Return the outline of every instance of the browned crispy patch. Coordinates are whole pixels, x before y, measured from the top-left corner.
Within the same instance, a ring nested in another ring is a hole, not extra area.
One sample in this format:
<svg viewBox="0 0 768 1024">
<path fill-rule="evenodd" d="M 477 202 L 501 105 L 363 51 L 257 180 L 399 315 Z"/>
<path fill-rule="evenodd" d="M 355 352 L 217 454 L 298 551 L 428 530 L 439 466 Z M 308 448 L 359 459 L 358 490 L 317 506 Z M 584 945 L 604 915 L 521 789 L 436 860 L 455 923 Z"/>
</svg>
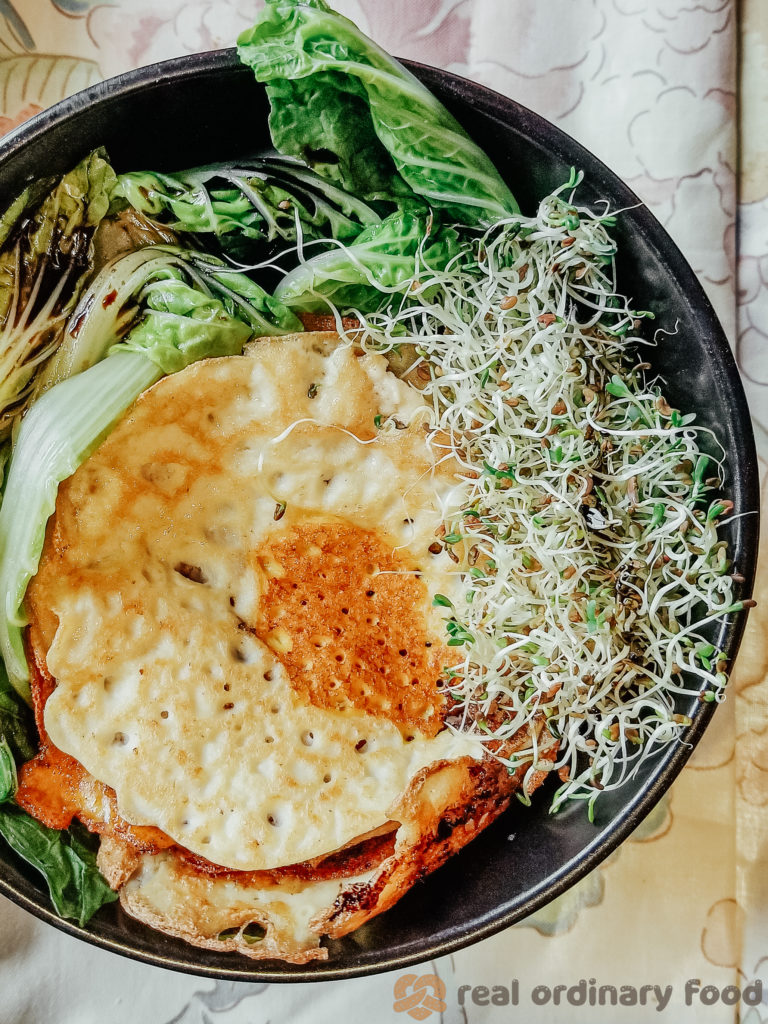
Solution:
<svg viewBox="0 0 768 1024">
<path fill-rule="evenodd" d="M 389 908 L 419 880 L 432 872 L 485 828 L 507 807 L 514 788 L 514 780 L 500 764 L 491 761 L 475 762 L 469 757 L 456 761 L 438 763 L 419 772 L 393 811 L 402 822 L 393 856 L 384 863 L 369 882 L 355 884 L 342 891 L 331 910 L 311 923 L 313 930 L 334 938 L 343 936 Z"/>
<path fill-rule="evenodd" d="M 334 317 L 328 314 L 308 313 L 300 313 L 299 317 L 306 332 L 314 333 L 325 332 L 335 332 L 337 327 L 336 321 Z M 352 330 L 360 326 L 360 321 L 355 317 L 350 317 L 346 316 L 341 318 L 342 326 L 346 332 Z"/>
<path fill-rule="evenodd" d="M 221 867 L 181 847 L 175 847 L 175 853 L 188 870 L 204 875 L 237 882 L 247 886 L 274 884 L 287 880 L 296 880 L 308 882 L 340 878 L 373 870 L 393 853 L 395 847 L 397 824 L 393 822 L 387 824 L 386 829 L 359 841 L 354 841 L 338 851 L 296 864 L 270 869 L 250 871 L 240 871 Z"/>
<path fill-rule="evenodd" d="M 276 648 L 296 690 L 317 707 L 337 709 L 352 707 L 389 719 L 404 730 L 417 729 L 432 738 L 442 726 L 443 699 L 437 686 L 443 666 L 453 660 L 448 649 L 427 631 L 428 591 L 411 564 L 374 533 L 343 522 L 296 526 L 259 554 L 259 563 L 268 576 L 268 586 L 261 604 L 261 618 L 254 632 L 269 644 L 279 644 L 285 626 L 291 645 Z"/>
</svg>

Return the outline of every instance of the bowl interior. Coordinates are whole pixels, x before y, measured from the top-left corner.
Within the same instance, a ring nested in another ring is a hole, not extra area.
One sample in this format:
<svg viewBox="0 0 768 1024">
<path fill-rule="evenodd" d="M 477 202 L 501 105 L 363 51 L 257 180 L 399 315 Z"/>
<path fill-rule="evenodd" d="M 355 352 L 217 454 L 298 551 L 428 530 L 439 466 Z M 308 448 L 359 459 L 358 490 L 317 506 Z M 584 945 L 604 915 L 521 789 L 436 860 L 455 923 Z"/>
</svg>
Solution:
<svg viewBox="0 0 768 1024">
<path fill-rule="evenodd" d="M 550 817 L 546 789 L 528 809 L 516 805 L 449 863 L 417 886 L 391 910 L 344 939 L 329 943 L 329 960 L 306 966 L 252 962 L 238 956 L 197 949 L 135 923 L 114 904 L 102 909 L 84 930 L 55 917 L 40 877 L 5 847 L 0 848 L 0 890 L 40 917 L 87 941 L 161 966 L 229 979 L 293 981 L 345 977 L 396 968 L 454 950 L 522 918 L 567 888 L 615 848 L 647 814 L 681 768 L 692 746 L 682 744 L 667 750 L 620 791 L 604 795 L 592 825 L 581 803 Z M 572 165 L 584 171 L 581 202 L 607 200 L 612 208 L 630 208 L 618 226 L 620 283 L 641 307 L 656 313 L 655 326 L 678 332 L 649 356 L 668 381 L 669 400 L 715 430 L 729 457 L 725 491 L 741 511 L 758 509 L 756 461 L 747 407 L 728 344 L 698 281 L 659 223 L 603 164 L 552 125 L 508 99 L 442 71 L 411 64 L 414 71 L 451 110 L 493 159 L 526 213 L 534 212 L 538 199 L 566 180 Z M 14 132 L 0 148 L 0 209 L 33 177 L 65 172 L 93 147 L 104 145 L 116 169 L 169 170 L 256 155 L 270 150 L 265 92 L 229 50 L 170 61 L 125 75 L 64 101 Z M 737 568 L 746 578 L 740 597 L 750 594 L 757 544 L 757 516 L 734 521 L 725 532 Z M 681 701 L 681 710 L 694 718 L 687 739 L 695 745 L 715 708 L 692 697 Z M 733 658 L 743 627 L 743 614 L 712 632 L 713 639 Z"/>
</svg>

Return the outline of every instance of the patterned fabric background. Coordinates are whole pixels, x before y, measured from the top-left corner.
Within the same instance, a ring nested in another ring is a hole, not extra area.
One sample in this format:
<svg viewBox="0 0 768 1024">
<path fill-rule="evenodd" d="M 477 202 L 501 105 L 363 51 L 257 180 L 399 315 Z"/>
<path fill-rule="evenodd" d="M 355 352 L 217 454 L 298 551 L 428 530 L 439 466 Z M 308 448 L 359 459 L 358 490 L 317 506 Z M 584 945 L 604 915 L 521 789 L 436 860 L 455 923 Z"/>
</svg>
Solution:
<svg viewBox="0 0 768 1024">
<path fill-rule="evenodd" d="M 768 547 L 765 543 L 758 585 L 758 600 L 728 699 L 687 769 L 636 835 L 593 874 L 533 918 L 470 949 L 422 968 L 446 983 L 445 1010 L 408 1015 L 395 1007 L 396 986 L 403 973 L 317 986 L 273 986 L 208 982 L 136 964 L 82 944 L 38 922 L 3 899 L 0 905 L 0 1024 L 134 1024 L 253 1024 L 266 1021 L 323 1024 L 365 1016 L 367 1024 L 417 1018 L 474 1024 L 494 1020 L 647 1022 L 658 1018 L 655 996 L 644 1007 L 534 1006 L 529 995 L 536 985 L 589 983 L 672 988 L 661 1012 L 677 1022 L 768 1022 L 768 993 L 758 1006 L 685 1003 L 687 979 L 722 988 L 768 979 Z M 768 7 L 763 0 L 474 0 L 337 0 L 335 5 L 391 52 L 456 72 L 507 94 L 551 119 L 602 158 L 647 202 L 682 248 L 707 289 L 736 350 L 755 421 L 764 487 L 768 457 L 768 71 Z M 230 45 L 262 5 L 256 0 L 0 0 L 0 132 L 4 133 L 48 105 L 102 78 L 167 57 Z M 478 1005 L 468 994 L 460 1006 L 460 986 L 509 986 L 519 980 L 520 1009 Z"/>
</svg>

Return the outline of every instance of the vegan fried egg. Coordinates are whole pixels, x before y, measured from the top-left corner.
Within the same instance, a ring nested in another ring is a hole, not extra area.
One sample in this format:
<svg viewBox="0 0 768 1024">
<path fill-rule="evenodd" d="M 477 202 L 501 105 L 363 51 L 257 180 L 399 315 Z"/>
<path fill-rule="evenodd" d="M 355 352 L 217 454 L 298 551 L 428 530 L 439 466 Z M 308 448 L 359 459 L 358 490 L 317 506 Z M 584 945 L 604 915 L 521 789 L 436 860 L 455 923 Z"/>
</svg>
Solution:
<svg viewBox="0 0 768 1024">
<path fill-rule="evenodd" d="M 419 771 L 435 761 L 482 757 L 481 745 L 444 727 L 441 676 L 450 659 L 441 612 L 430 605 L 434 592 L 452 592 L 451 562 L 434 538 L 446 508 L 459 499 L 455 478 L 426 441 L 421 395 L 388 371 L 384 358 L 339 345 L 335 335 L 307 334 L 258 342 L 245 356 L 203 361 L 163 380 L 145 393 L 94 454 L 61 488 L 40 568 L 27 596 L 30 619 L 40 626 L 48 669 L 57 683 L 45 706 L 45 727 L 51 742 L 115 792 L 119 813 L 130 825 L 158 827 L 180 846 L 224 868 L 245 872 L 279 867 L 327 854 L 386 824 L 389 809 Z M 391 417 L 404 429 L 379 430 L 377 425 Z"/>
</svg>

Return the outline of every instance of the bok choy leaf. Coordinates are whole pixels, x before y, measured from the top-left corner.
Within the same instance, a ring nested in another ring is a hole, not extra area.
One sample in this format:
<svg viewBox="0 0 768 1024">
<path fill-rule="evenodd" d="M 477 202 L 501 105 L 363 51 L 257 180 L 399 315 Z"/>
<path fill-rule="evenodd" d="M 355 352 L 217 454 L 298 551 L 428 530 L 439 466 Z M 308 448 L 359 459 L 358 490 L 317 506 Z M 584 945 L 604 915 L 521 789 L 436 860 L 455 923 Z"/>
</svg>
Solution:
<svg viewBox="0 0 768 1024">
<path fill-rule="evenodd" d="M 486 226 L 518 212 L 517 202 L 489 159 L 439 101 L 400 64 L 322 0 L 269 0 L 256 24 L 237 39 L 240 59 L 252 69 L 258 81 L 266 83 L 272 107 L 270 128 L 274 145 L 283 153 L 299 157 L 358 196 L 397 200 L 410 192 L 431 207 L 440 208 L 464 224 Z"/>
<path fill-rule="evenodd" d="M 0 734 L 0 803 L 7 801 L 14 795 L 17 787 L 17 777 L 15 760 L 11 749 L 4 735 Z"/>
<path fill-rule="evenodd" d="M 0 439 L 9 436 L 14 419 L 21 414 L 29 402 L 36 373 L 58 348 L 68 317 L 75 305 L 91 264 L 91 239 L 95 228 L 107 212 L 115 175 L 103 152 L 96 150 L 51 188 L 51 181 L 30 186 L 19 196 L 0 219 Z"/>
<path fill-rule="evenodd" d="M 97 838 L 89 834 L 84 827 L 74 821 L 68 831 L 59 831 L 48 828 L 16 806 L 7 803 L 0 806 L 0 834 L 17 853 L 42 873 L 46 880 L 55 910 L 62 917 L 73 919 L 82 927 L 102 905 L 117 900 L 117 893 L 112 890 L 100 873 L 96 864 Z"/>
<path fill-rule="evenodd" d="M 87 302 L 103 292 L 103 281 L 97 281 L 85 299 L 87 316 L 97 316 L 97 329 L 88 342 L 89 367 L 49 388 L 31 407 L 21 422 L 12 456 L 0 514 L 0 649 L 12 684 L 25 700 L 29 698 L 28 673 L 21 636 L 25 620 L 22 605 L 28 582 L 36 572 L 42 550 L 47 520 L 54 510 L 59 483 L 73 473 L 141 392 L 165 374 L 175 372 L 203 357 L 234 355 L 256 334 L 283 334 L 301 325 L 288 310 L 243 274 L 232 271 L 213 257 L 159 245 L 143 251 L 145 259 L 139 263 L 136 253 L 124 257 L 137 272 L 121 276 L 131 282 L 135 292 L 121 296 L 124 305 Z M 122 321 L 127 304 L 135 310 L 129 329 Z M 118 274 L 119 262 L 103 272 Z M 116 324 L 128 332 L 120 339 Z"/>
<path fill-rule="evenodd" d="M 32 738 L 36 735 L 33 717 L 30 709 L 11 686 L 4 666 L 0 660 L 0 734 L 7 744 L 15 760 L 19 762 L 31 759 L 37 750 Z"/>
<path fill-rule="evenodd" d="M 253 333 L 252 327 L 228 313 L 220 299 L 190 286 L 179 276 L 170 275 L 149 283 L 144 290 L 145 316 L 123 341 L 112 349 L 112 353 L 129 352 L 141 353 L 159 367 L 163 374 L 175 373 L 201 358 L 237 354 Z"/>
<path fill-rule="evenodd" d="M 172 323 L 176 323 L 179 337 L 170 344 L 173 349 L 183 333 L 190 339 L 199 335 L 197 324 L 203 315 L 202 304 L 205 296 L 214 296 L 228 316 L 249 325 L 255 333 L 265 335 L 301 331 L 301 323 L 285 306 L 245 275 L 234 270 L 216 257 L 171 245 L 151 245 L 120 257 L 105 266 L 91 284 L 71 318 L 60 347 L 38 379 L 35 391 L 35 398 L 55 384 L 87 368 L 105 356 L 109 349 L 136 327 L 144 308 L 167 315 L 167 337 L 172 331 Z M 181 300 L 182 285 L 185 280 L 199 293 Z M 155 316 L 149 329 L 150 337 L 155 338 L 157 321 Z M 175 309 L 167 305 L 174 288 L 176 297 Z M 185 320 L 194 305 L 199 309 L 196 316 Z M 203 348 L 208 344 L 207 336 L 199 334 Z M 216 317 L 218 307 L 214 304 L 208 312 Z M 136 350 L 140 340 L 134 338 L 131 347 Z M 140 338 L 146 337 L 147 328 L 142 328 Z M 175 280 L 176 286 L 162 283 Z M 173 315 L 183 318 L 173 322 Z M 174 365 L 180 361 L 174 356 Z"/>
<path fill-rule="evenodd" d="M 460 253 L 460 240 L 457 230 L 436 223 L 430 215 L 399 211 L 365 231 L 350 246 L 338 246 L 301 263 L 281 280 L 274 295 L 289 306 L 312 312 L 327 311 L 329 302 L 340 309 L 354 308 L 369 312 L 378 308 L 390 295 L 408 287 L 419 269 L 442 268 Z"/>
<path fill-rule="evenodd" d="M 174 231 L 216 236 L 226 253 L 234 256 L 247 253 L 242 241 L 271 243 L 277 240 L 296 242 L 298 217 L 304 238 L 354 239 L 366 226 L 379 222 L 380 216 L 373 207 L 296 163 L 284 160 L 264 159 L 254 161 L 243 167 L 216 165 L 173 174 L 160 174 L 148 171 L 125 173 L 118 178 L 112 198 L 122 197 L 147 218 Z"/>
</svg>

